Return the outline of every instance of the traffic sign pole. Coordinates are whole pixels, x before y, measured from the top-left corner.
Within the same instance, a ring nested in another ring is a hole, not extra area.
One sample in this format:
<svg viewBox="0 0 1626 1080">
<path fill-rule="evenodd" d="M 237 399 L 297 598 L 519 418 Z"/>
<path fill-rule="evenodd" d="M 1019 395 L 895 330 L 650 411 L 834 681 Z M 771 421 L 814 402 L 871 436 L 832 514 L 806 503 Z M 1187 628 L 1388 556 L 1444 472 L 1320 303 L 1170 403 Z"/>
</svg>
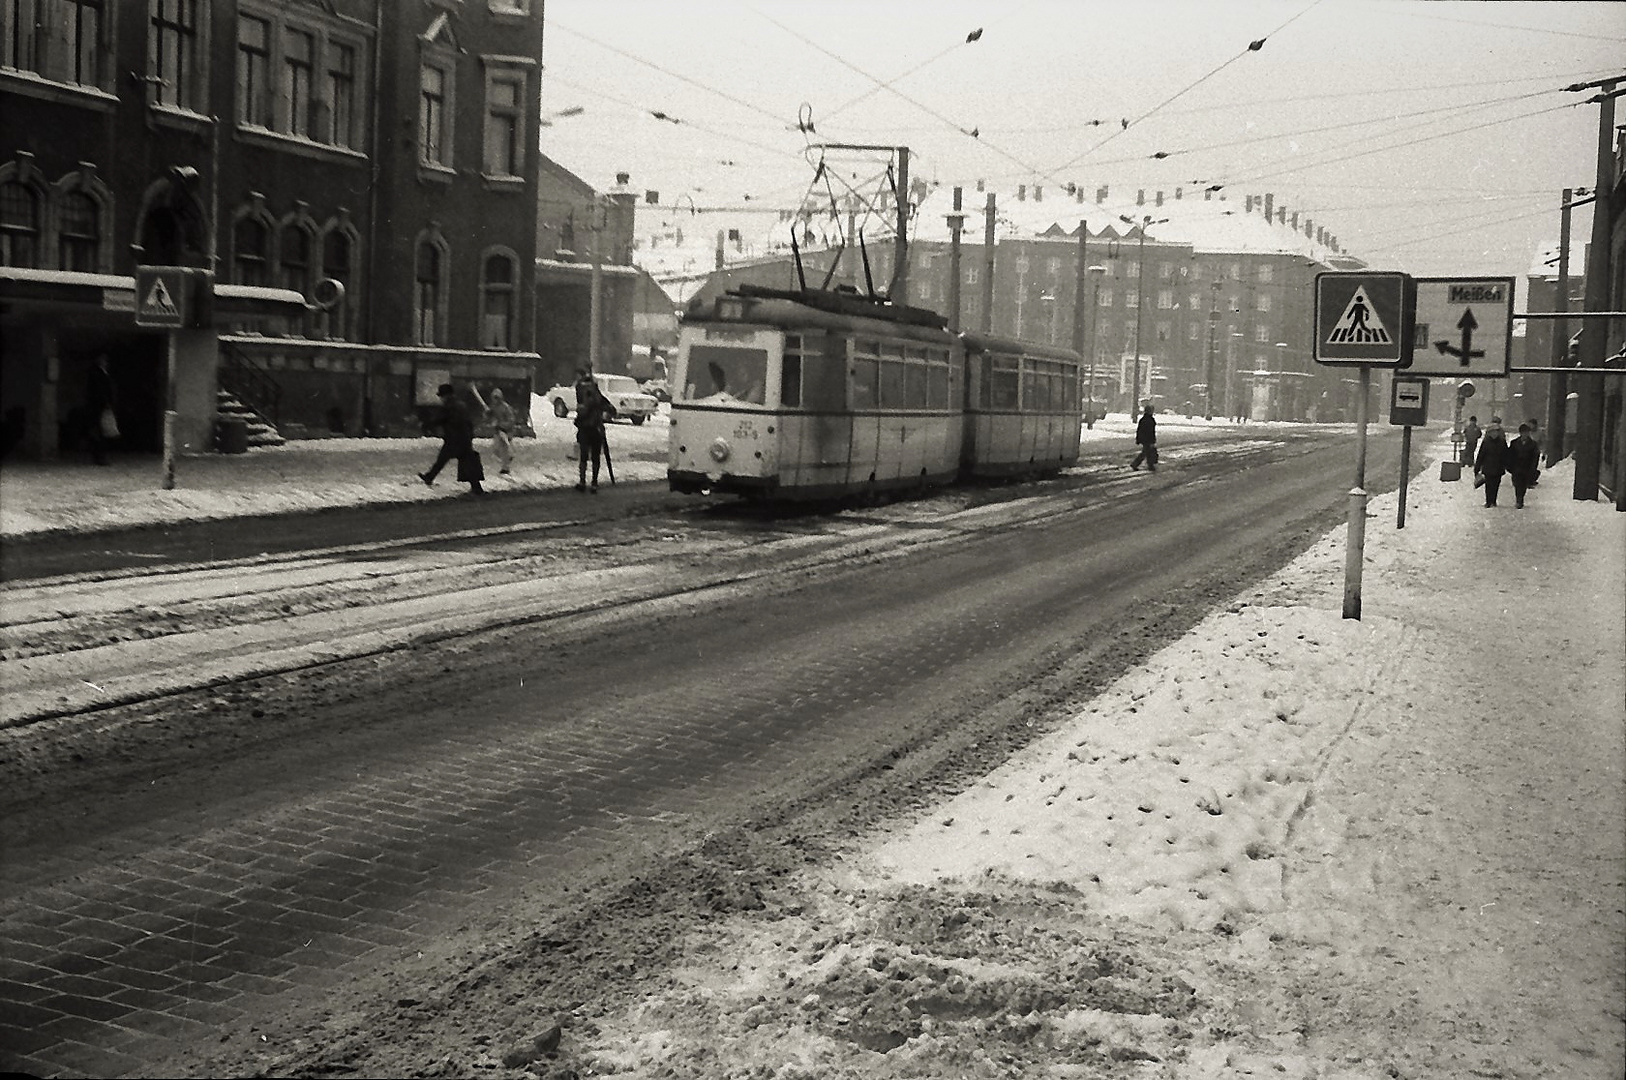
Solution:
<svg viewBox="0 0 1626 1080">
<path fill-rule="evenodd" d="M 1361 365 L 1359 369 L 1359 399 L 1357 407 L 1357 449 L 1355 483 L 1349 494 L 1348 528 L 1342 618 L 1357 620 L 1361 619 L 1361 586 L 1364 551 L 1364 535 L 1367 494 L 1365 487 L 1366 455 L 1366 441 L 1370 384 L 1370 365 Z"/>
<path fill-rule="evenodd" d="M 1398 488 L 1397 529 L 1404 529 L 1405 522 L 1412 430 L 1412 425 L 1405 425 L 1403 429 L 1400 465 L 1400 475 Z"/>
</svg>

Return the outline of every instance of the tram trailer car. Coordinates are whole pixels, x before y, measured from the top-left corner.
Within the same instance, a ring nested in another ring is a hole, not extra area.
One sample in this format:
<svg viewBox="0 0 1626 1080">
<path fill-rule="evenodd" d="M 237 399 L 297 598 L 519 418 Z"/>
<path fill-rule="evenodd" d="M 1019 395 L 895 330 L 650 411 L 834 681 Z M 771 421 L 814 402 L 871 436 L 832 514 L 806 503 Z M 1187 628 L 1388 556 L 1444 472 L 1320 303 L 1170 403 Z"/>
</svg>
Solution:
<svg viewBox="0 0 1626 1080">
<path fill-rule="evenodd" d="M 829 500 L 916 491 L 969 478 L 1012 478 L 1052 473 L 1077 460 L 1080 422 L 1076 355 L 1067 350 L 951 332 L 940 314 L 843 291 L 805 290 L 793 292 L 743 286 L 684 316 L 674 368 L 668 475 L 672 491 L 732 493 L 764 501 Z"/>
</svg>

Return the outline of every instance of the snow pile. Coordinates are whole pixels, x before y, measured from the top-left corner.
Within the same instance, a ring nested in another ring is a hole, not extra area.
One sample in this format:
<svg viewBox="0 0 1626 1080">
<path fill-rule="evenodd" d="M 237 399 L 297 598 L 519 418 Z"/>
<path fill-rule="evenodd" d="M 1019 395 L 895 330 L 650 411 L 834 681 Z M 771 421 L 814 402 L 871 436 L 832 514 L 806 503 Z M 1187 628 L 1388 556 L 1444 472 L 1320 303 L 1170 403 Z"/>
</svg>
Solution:
<svg viewBox="0 0 1626 1080">
<path fill-rule="evenodd" d="M 1322 755 L 1381 689 L 1370 681 L 1398 640 L 1398 628 L 1381 618 L 1358 623 L 1323 610 L 1242 608 L 1211 616 L 1180 643 L 1114 684 L 1063 730 L 1027 748 L 982 782 L 874 852 L 884 879 L 921 885 L 942 878 L 970 884 L 989 874 L 1030 882 L 1060 882 L 1077 889 L 1092 910 L 1138 917 L 1165 916 L 1176 925 L 1210 926 L 1246 911 L 1270 911 L 1281 905 L 1281 866 L 1274 858 L 1294 817 L 1306 803 Z"/>
</svg>

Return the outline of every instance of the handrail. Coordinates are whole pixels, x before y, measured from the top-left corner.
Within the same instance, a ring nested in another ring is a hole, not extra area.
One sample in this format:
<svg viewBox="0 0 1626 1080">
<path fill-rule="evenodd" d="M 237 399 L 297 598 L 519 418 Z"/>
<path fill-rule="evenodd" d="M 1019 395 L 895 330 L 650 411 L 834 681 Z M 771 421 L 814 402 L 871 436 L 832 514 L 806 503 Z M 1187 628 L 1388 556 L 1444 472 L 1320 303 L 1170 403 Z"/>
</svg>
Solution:
<svg viewBox="0 0 1626 1080">
<path fill-rule="evenodd" d="M 221 385 L 236 397 L 246 406 L 270 422 L 273 427 L 280 427 L 281 386 L 266 368 L 232 342 L 221 340 L 220 345 L 224 361 L 219 370 Z"/>
</svg>

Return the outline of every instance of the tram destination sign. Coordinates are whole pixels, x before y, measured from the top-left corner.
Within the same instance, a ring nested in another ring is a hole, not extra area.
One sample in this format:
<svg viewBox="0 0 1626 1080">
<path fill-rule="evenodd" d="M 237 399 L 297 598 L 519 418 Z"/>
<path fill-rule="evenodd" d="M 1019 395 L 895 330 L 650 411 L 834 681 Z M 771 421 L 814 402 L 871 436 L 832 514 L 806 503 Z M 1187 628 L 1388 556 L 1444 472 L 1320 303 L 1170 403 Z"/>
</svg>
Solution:
<svg viewBox="0 0 1626 1080">
<path fill-rule="evenodd" d="M 1507 376 L 1510 362 L 1514 281 L 1511 277 L 1418 278 L 1413 358 L 1407 374 L 1422 376 L 1499 378 Z"/>
<path fill-rule="evenodd" d="M 1413 343 L 1412 314 L 1416 290 L 1411 276 L 1396 272 L 1325 272 L 1315 277 L 1315 316 L 1313 357 L 1317 363 L 1336 365 L 1403 367 L 1411 360 Z"/>
</svg>

